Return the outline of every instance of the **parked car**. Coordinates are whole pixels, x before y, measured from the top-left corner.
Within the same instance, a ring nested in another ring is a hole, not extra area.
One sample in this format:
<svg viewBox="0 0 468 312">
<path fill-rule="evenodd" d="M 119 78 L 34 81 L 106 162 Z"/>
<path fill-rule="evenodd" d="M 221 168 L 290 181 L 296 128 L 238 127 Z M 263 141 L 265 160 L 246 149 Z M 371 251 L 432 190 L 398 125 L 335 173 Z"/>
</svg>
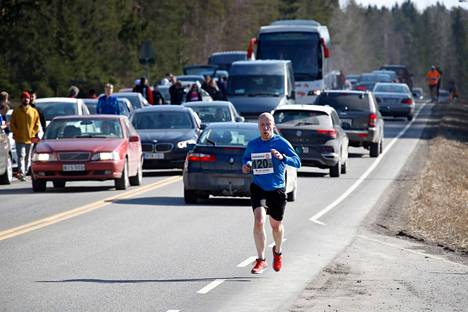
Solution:
<svg viewBox="0 0 468 312">
<path fill-rule="evenodd" d="M 195 144 L 201 132 L 201 121 L 195 112 L 191 109 L 183 106 L 175 105 L 160 105 L 143 108 L 137 111 L 131 116 L 131 122 L 140 135 L 144 157 L 144 169 L 158 169 L 183 168 L 185 158 L 191 144 Z"/>
<path fill-rule="evenodd" d="M 115 188 L 119 190 L 124 190 L 130 185 L 140 185 L 142 181 L 142 151 L 140 138 L 126 116 L 110 115 L 91 115 L 87 116 L 67 116 L 55 118 L 47 128 L 43 138 L 36 146 L 32 158 L 32 187 L 34 192 L 46 192 L 46 181 L 52 181 L 54 188 L 64 188 L 67 181 L 98 180 L 114 180 Z"/>
<path fill-rule="evenodd" d="M 377 83 L 375 86 L 373 91 L 378 103 L 380 112 L 384 116 L 405 117 L 409 120 L 413 119 L 415 107 L 415 102 L 412 94 L 408 86 L 404 83 Z"/>
<path fill-rule="evenodd" d="M 116 97 L 121 98 L 121 97 L 126 98 L 130 101 L 132 105 L 134 110 L 136 110 L 145 107 L 150 106 L 149 102 L 145 99 L 141 93 L 135 92 L 117 92 L 112 94 L 116 96 Z"/>
<path fill-rule="evenodd" d="M 134 109 L 130 101 L 126 98 L 120 97 L 122 98 L 118 98 L 118 102 L 121 113 L 121 115 L 130 116 Z M 96 114 L 96 111 L 98 99 L 83 99 L 83 100 L 91 114 Z"/>
<path fill-rule="evenodd" d="M 60 116 L 75 115 L 90 115 L 89 111 L 87 107 L 82 99 L 71 98 L 53 97 L 48 98 L 40 98 L 35 101 L 35 105 L 43 112 L 47 125 L 51 122 L 53 118 Z"/>
<path fill-rule="evenodd" d="M 203 126 L 212 122 L 243 122 L 245 117 L 241 117 L 231 102 L 225 101 L 213 101 L 207 102 L 199 101 L 197 102 L 187 102 L 182 105 L 188 107 L 195 111 L 201 120 Z"/>
<path fill-rule="evenodd" d="M 0 129 L 0 184 L 10 184 L 13 179 L 13 157 L 10 145 L 10 141 L 8 136 L 3 129 Z"/>
<path fill-rule="evenodd" d="M 210 55 L 208 59 L 208 64 L 216 66 L 221 70 L 229 71 L 232 63 L 236 61 L 247 60 L 247 52 L 245 51 L 224 51 L 222 52 L 215 52 Z"/>
<path fill-rule="evenodd" d="M 210 195 L 217 196 L 229 196 L 250 197 L 250 185 L 252 181 L 251 175 L 242 173 L 242 158 L 249 141 L 258 137 L 258 125 L 255 123 L 228 123 L 210 123 L 200 137 L 196 145 L 190 153 L 186 157 L 183 174 L 184 190 L 184 199 L 187 204 L 195 203 L 200 199 L 207 199 Z M 297 171 L 294 167 L 287 166 L 286 172 L 287 178 L 286 192 L 288 201 L 295 201 L 297 190 Z"/>
<path fill-rule="evenodd" d="M 389 70 L 379 70 L 381 69 L 372 71 L 372 73 L 377 74 L 384 74 L 390 76 L 391 80 L 391 82 L 398 82 L 398 77 L 395 71 Z"/>
<path fill-rule="evenodd" d="M 261 113 L 266 112 L 271 112 L 278 107 L 283 105 L 295 103 L 295 87 L 293 70 L 291 61 L 277 60 L 259 60 L 255 61 L 239 61 L 232 63 L 227 89 L 228 100 L 233 103 L 239 113 L 248 120 L 256 120 Z"/>
<path fill-rule="evenodd" d="M 347 173 L 348 151 L 348 138 L 345 132 L 341 127 L 341 122 L 335 110 L 329 106 L 307 105 L 286 105 L 275 110 L 273 114 L 276 126 L 281 135 L 289 141 L 297 151 L 303 166 L 310 166 L 325 169 L 330 169 L 330 177 L 339 177 L 341 173 Z"/>
<path fill-rule="evenodd" d="M 409 72 L 408 68 L 404 65 L 385 65 L 380 67 L 380 70 L 387 70 L 394 71 L 397 75 L 399 84 L 400 83 L 406 83 L 411 91 L 413 87 L 413 78 L 412 80 L 413 75 Z"/>
<path fill-rule="evenodd" d="M 412 89 L 412 93 L 415 100 L 423 100 L 424 98 L 424 93 L 423 88 L 417 87 L 415 87 Z"/>
<path fill-rule="evenodd" d="M 362 146 L 370 151 L 370 157 L 377 157 L 381 153 L 383 148 L 384 128 L 384 120 L 378 108 L 377 101 L 371 91 L 347 91 L 332 90 L 323 92 L 317 97 L 315 105 L 327 105 L 334 108 L 341 120 L 341 125 L 348 136 L 350 146 L 358 147 Z"/>
<path fill-rule="evenodd" d="M 360 91 L 373 90 L 374 87 L 376 83 L 381 82 L 392 82 L 391 76 L 387 74 L 366 73 L 362 74 L 361 74 L 358 81 L 355 85 L 354 89 Z"/>
</svg>

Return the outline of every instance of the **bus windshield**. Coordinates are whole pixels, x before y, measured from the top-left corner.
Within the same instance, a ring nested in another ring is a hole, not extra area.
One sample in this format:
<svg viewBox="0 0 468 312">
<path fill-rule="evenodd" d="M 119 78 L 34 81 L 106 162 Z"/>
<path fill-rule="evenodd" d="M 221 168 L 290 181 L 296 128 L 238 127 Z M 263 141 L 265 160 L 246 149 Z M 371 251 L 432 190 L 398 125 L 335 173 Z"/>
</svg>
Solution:
<svg viewBox="0 0 468 312">
<path fill-rule="evenodd" d="M 279 32 L 275 33 L 264 33 L 259 35 L 258 46 L 256 56 L 257 59 L 291 60 L 293 66 L 295 81 L 309 81 L 322 79 L 322 55 L 319 34 L 310 32 Z"/>
</svg>

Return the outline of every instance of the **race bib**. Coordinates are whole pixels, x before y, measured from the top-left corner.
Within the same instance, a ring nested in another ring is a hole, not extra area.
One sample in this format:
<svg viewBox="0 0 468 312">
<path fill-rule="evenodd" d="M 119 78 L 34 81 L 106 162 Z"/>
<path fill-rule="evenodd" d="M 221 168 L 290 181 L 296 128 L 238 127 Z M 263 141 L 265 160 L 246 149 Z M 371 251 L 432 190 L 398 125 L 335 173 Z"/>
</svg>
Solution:
<svg viewBox="0 0 468 312">
<path fill-rule="evenodd" d="M 273 166 L 272 156 L 271 152 L 267 152 L 265 153 L 252 153 L 251 156 L 253 173 L 254 175 L 258 175 L 269 174 L 274 173 Z"/>
</svg>

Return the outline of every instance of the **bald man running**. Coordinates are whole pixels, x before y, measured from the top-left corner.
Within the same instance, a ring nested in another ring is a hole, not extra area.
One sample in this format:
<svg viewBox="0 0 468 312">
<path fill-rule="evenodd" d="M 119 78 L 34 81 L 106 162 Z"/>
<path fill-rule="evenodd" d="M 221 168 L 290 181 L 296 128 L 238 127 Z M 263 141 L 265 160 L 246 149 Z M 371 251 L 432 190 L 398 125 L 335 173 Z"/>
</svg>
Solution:
<svg viewBox="0 0 468 312">
<path fill-rule="evenodd" d="M 242 169 L 244 174 L 253 173 L 253 181 L 250 187 L 251 200 L 254 216 L 254 228 L 253 233 L 258 256 L 255 264 L 250 273 L 257 274 L 261 273 L 268 267 L 265 256 L 266 236 L 264 225 L 268 213 L 269 219 L 275 244 L 273 247 L 273 267 L 275 271 L 280 271 L 282 264 L 282 251 L 281 247 L 284 234 L 284 230 L 282 221 L 286 205 L 285 180 L 285 170 L 287 165 L 297 168 L 301 166 L 300 158 L 294 150 L 290 143 L 280 135 L 274 134 L 275 124 L 273 116 L 269 113 L 262 113 L 258 119 L 259 137 L 249 142 L 243 157 L 243 165 Z"/>
</svg>

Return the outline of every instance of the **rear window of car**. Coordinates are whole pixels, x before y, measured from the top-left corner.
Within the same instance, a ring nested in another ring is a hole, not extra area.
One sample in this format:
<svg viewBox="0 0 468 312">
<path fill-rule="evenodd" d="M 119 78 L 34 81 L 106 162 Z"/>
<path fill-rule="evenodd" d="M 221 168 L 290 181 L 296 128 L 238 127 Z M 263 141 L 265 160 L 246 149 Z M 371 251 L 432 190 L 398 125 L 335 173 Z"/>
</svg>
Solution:
<svg viewBox="0 0 468 312">
<path fill-rule="evenodd" d="M 375 86 L 374 92 L 382 92 L 401 93 L 409 93 L 409 89 L 406 87 L 402 85 L 392 84 L 381 84 Z"/>
<path fill-rule="evenodd" d="M 203 123 L 216 122 L 224 122 L 231 121 L 231 118 L 229 110 L 227 106 L 203 106 L 196 105 L 192 106 L 188 106 L 197 113 Z"/>
<path fill-rule="evenodd" d="M 235 128 L 231 129 L 225 128 L 208 128 L 201 135 L 198 143 L 201 144 L 208 145 L 239 146 L 247 146 L 248 142 L 258 137 L 258 129 L 254 128 L 250 129 L 243 129 Z"/>
<path fill-rule="evenodd" d="M 274 113 L 274 117 L 276 125 L 285 126 L 327 126 L 327 127 L 331 126 L 331 120 L 329 115 L 325 112 L 319 111 L 297 110 L 281 110 Z"/>
<path fill-rule="evenodd" d="M 193 122 L 189 112 L 179 111 L 165 111 L 153 112 L 148 111 L 144 112 L 136 113 L 132 119 L 132 123 L 135 129 L 190 129 L 194 128 Z"/>
<path fill-rule="evenodd" d="M 348 111 L 369 111 L 370 109 L 368 94 L 344 93 L 321 93 L 317 98 L 315 104 L 318 105 L 327 105 L 333 107 L 337 112 Z"/>
<path fill-rule="evenodd" d="M 44 115 L 45 119 L 48 121 L 52 120 L 55 117 L 59 116 L 74 115 L 78 115 L 77 106 L 75 103 L 53 102 L 36 102 L 35 105 L 41 110 Z"/>
</svg>

